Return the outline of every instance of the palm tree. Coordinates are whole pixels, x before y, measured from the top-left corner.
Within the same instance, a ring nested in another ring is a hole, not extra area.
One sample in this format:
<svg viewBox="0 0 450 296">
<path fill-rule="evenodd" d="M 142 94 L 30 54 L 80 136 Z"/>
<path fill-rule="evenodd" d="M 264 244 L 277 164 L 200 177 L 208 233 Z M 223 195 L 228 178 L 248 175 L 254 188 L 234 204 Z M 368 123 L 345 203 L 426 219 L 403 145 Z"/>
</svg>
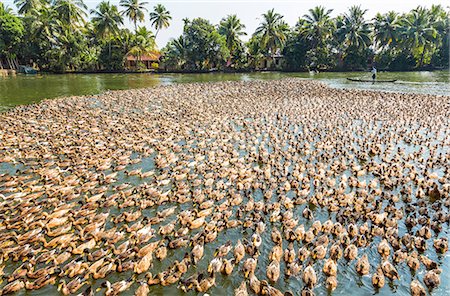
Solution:
<svg viewBox="0 0 450 296">
<path fill-rule="evenodd" d="M 54 8 L 58 16 L 58 19 L 62 21 L 64 24 L 68 25 L 69 29 L 73 28 L 75 29 L 84 24 L 84 19 L 88 14 L 84 11 L 88 9 L 83 0 L 56 0 L 54 3 Z"/>
<path fill-rule="evenodd" d="M 330 16 L 332 9 L 326 9 L 322 6 L 317 6 L 314 8 L 309 10 L 309 14 L 305 14 L 298 24 L 299 30 L 301 34 L 308 38 L 312 42 L 311 47 L 315 48 L 322 45 L 325 41 L 330 35 L 332 29 L 333 23 Z"/>
<path fill-rule="evenodd" d="M 236 15 L 228 15 L 227 17 L 222 19 L 220 23 L 218 33 L 226 37 L 226 43 L 229 50 L 232 56 L 234 55 L 239 48 L 243 45 L 239 37 L 246 34 L 243 30 L 245 29 L 245 25 L 242 24 Z"/>
<path fill-rule="evenodd" d="M 419 6 L 419 7 L 411 11 L 402 21 L 402 31 L 401 36 L 404 37 L 405 42 L 405 46 L 412 47 L 421 50 L 419 65 L 419 67 L 422 67 L 425 54 L 428 49 L 435 40 L 436 40 L 438 33 L 427 10 Z"/>
<path fill-rule="evenodd" d="M 370 37 L 371 31 L 368 23 L 365 21 L 364 16 L 367 10 L 362 10 L 360 6 L 353 6 L 349 8 L 349 13 L 344 14 L 343 18 L 338 20 L 336 25 L 337 29 L 337 33 L 339 40 L 343 43 L 344 47 L 348 48 L 361 49 L 366 49 L 371 43 L 371 39 Z"/>
<path fill-rule="evenodd" d="M 61 28 L 61 23 L 57 17 L 54 9 L 50 6 L 43 6 L 39 9 L 34 9 L 29 13 L 29 17 L 31 21 L 32 34 L 33 38 L 39 39 L 43 41 L 48 45 L 56 42 L 57 31 Z"/>
<path fill-rule="evenodd" d="M 119 29 L 119 25 L 123 24 L 123 19 L 118 10 L 117 6 L 113 5 L 105 1 L 103 1 L 98 5 L 96 10 L 91 10 L 91 14 L 93 14 L 92 21 L 96 29 L 98 35 L 104 39 L 109 38 L 109 55 L 111 58 L 111 40 L 117 33 Z"/>
<path fill-rule="evenodd" d="M 19 14 L 26 15 L 32 11 L 30 10 L 41 8 L 44 4 L 42 0 L 14 0 L 14 4 L 16 4 L 18 11 Z"/>
<path fill-rule="evenodd" d="M 377 13 L 373 20 L 374 40 L 379 47 L 383 49 L 388 47 L 392 44 L 396 43 L 399 33 L 399 17 L 397 13 L 393 11 L 389 11 L 388 13 L 384 14 Z"/>
<path fill-rule="evenodd" d="M 144 11 L 148 11 L 147 10 L 144 6 L 148 4 L 148 2 L 139 2 L 139 0 L 120 0 L 120 6 L 124 7 L 125 9 L 126 10 L 122 11 L 122 15 L 124 15 L 128 17 L 134 24 L 135 29 L 135 33 L 137 30 L 137 24 L 138 20 L 140 22 L 144 21 Z"/>
<path fill-rule="evenodd" d="M 12 14 L 12 9 L 10 7 L 6 6 L 1 2 L 0 3 L 0 16 L 10 14 Z"/>
<path fill-rule="evenodd" d="M 260 25 L 256 30 L 254 34 L 257 35 L 261 35 L 262 39 L 262 46 L 268 50 L 272 56 L 276 53 L 277 49 L 281 49 L 283 46 L 287 38 L 287 32 L 286 32 L 288 28 L 286 23 L 282 20 L 283 16 L 278 13 L 274 12 L 273 8 L 266 13 L 262 15 L 263 19 Z"/>
<path fill-rule="evenodd" d="M 138 61 L 141 61 L 142 56 L 150 54 L 154 52 L 156 46 L 155 42 L 155 38 L 152 32 L 150 31 L 145 27 L 140 27 L 136 32 L 136 38 L 134 44 L 134 46 L 130 49 L 128 53 L 136 57 Z"/>
<path fill-rule="evenodd" d="M 157 4 L 154 8 L 154 11 L 150 13 L 150 17 L 151 25 L 155 27 L 156 31 L 155 38 L 158 34 L 160 29 L 164 28 L 168 28 L 171 24 L 169 22 L 172 18 L 169 11 L 167 11 L 165 7 L 161 4 Z"/>
</svg>

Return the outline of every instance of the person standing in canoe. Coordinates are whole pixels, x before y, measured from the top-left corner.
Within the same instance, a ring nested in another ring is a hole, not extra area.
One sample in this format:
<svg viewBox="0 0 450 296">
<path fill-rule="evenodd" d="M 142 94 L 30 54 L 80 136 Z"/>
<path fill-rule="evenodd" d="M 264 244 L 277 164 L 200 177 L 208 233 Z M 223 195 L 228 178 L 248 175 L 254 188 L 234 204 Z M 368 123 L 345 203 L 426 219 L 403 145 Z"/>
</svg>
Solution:
<svg viewBox="0 0 450 296">
<path fill-rule="evenodd" d="M 377 73 L 377 71 L 375 67 L 372 67 L 371 74 L 372 72 L 372 80 L 375 81 Z"/>
</svg>

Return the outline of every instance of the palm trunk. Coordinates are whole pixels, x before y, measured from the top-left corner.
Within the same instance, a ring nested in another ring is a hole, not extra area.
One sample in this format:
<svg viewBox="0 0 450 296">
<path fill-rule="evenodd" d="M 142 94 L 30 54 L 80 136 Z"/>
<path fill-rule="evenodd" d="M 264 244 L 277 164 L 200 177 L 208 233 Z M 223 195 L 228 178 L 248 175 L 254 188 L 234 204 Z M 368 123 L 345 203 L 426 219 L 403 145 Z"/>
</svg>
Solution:
<svg viewBox="0 0 450 296">
<path fill-rule="evenodd" d="M 155 40 L 159 32 L 159 30 L 158 28 L 155 35 Z"/>
<path fill-rule="evenodd" d="M 135 34 L 137 33 L 137 24 L 136 20 L 134 20 Z"/>
<path fill-rule="evenodd" d="M 419 64 L 419 68 L 422 68 L 423 66 L 424 55 L 426 50 L 426 46 L 425 44 L 422 52 L 421 57 Z"/>
<path fill-rule="evenodd" d="M 109 44 L 108 48 L 109 52 L 109 60 L 111 60 L 111 40 L 109 40 Z"/>
<path fill-rule="evenodd" d="M 0 57 L 0 69 L 3 70 L 3 67 L 2 60 Z"/>
</svg>

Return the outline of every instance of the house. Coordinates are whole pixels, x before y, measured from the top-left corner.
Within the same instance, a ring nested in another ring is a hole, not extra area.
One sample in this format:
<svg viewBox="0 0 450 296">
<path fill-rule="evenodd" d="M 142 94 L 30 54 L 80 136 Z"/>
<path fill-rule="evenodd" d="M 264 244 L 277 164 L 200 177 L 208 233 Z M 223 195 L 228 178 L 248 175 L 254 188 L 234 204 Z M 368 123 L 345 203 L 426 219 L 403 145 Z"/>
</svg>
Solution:
<svg viewBox="0 0 450 296">
<path fill-rule="evenodd" d="M 159 65 L 160 61 L 161 54 L 158 52 L 150 52 L 139 57 L 129 54 L 126 56 L 125 67 L 129 69 L 133 69 L 137 68 L 138 64 L 140 63 L 147 69 L 154 69 L 155 67 L 154 68 L 155 63 Z"/>
<path fill-rule="evenodd" d="M 284 61 L 284 56 L 280 54 L 276 54 L 272 55 L 269 54 L 267 55 L 257 61 L 256 65 L 256 69 L 259 70 L 273 70 L 280 69 L 282 65 L 283 59 Z"/>
</svg>

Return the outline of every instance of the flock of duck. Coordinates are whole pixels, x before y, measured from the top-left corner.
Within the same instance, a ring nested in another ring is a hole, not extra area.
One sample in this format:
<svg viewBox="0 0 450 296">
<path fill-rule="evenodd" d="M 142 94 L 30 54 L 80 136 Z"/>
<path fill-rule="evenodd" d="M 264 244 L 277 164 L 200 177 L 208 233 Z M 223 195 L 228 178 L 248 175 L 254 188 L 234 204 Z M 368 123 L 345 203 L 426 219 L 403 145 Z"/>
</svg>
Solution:
<svg viewBox="0 0 450 296">
<path fill-rule="evenodd" d="M 76 97 L 48 100 L 35 105 L 21 106 L 0 115 L 0 256 L 1 294 L 55 287 L 64 295 L 121 294 L 149 295 L 159 287 L 175 287 L 181 292 L 229 294 L 230 289 L 237 295 L 311 295 L 339 289 L 353 278 L 369 284 L 373 293 L 389 284 L 392 293 L 398 283 L 408 282 L 410 295 L 426 295 L 440 288 L 443 259 L 448 250 L 450 171 L 450 97 L 333 89 L 317 82 L 285 79 L 274 81 L 228 82 L 161 86 L 149 89 L 110 92 L 93 97 Z M 352 291 L 357 292 L 357 283 L 353 282 Z"/>
</svg>

